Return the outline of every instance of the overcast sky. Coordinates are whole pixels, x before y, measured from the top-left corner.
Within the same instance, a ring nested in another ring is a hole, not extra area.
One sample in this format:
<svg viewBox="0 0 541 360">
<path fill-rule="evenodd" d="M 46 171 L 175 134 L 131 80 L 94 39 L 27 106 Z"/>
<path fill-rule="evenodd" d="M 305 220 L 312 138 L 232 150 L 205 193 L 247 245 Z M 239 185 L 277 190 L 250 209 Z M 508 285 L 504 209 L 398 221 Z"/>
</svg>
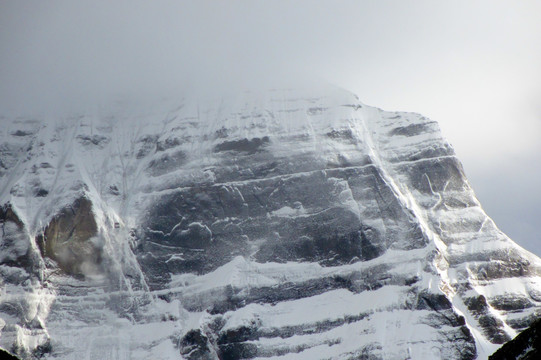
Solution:
<svg viewBox="0 0 541 360">
<path fill-rule="evenodd" d="M 171 94 L 190 81 L 210 87 L 264 78 L 265 74 L 291 73 L 297 71 L 314 74 L 356 93 L 364 103 L 386 109 L 418 112 L 440 122 L 444 134 L 453 145 L 484 208 L 502 230 L 527 249 L 541 255 L 541 235 L 537 227 L 541 217 L 541 2 L 536 0 L 436 1 L 339 1 L 200 1 L 50 1 L 0 0 L 0 110 L 5 113 L 53 113 L 89 107 L 117 96 L 152 97 L 157 94 Z"/>
</svg>

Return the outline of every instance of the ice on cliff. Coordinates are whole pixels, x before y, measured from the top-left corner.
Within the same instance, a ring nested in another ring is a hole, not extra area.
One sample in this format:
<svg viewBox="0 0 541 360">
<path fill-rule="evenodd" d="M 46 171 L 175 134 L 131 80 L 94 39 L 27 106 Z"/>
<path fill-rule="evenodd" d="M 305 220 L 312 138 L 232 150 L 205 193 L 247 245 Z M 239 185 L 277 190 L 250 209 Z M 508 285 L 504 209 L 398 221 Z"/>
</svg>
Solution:
<svg viewBox="0 0 541 360">
<path fill-rule="evenodd" d="M 0 119 L 0 201 L 1 210 L 0 271 L 0 345 L 24 358 L 93 359 L 408 359 L 484 359 L 499 346 L 533 321 L 541 312 L 541 261 L 506 237 L 480 207 L 451 146 L 442 137 L 437 123 L 418 114 L 384 111 L 361 103 L 353 94 L 330 86 L 305 89 L 279 89 L 247 92 L 207 99 L 184 98 L 145 108 L 117 105 L 96 112 L 56 118 L 22 117 Z"/>
</svg>

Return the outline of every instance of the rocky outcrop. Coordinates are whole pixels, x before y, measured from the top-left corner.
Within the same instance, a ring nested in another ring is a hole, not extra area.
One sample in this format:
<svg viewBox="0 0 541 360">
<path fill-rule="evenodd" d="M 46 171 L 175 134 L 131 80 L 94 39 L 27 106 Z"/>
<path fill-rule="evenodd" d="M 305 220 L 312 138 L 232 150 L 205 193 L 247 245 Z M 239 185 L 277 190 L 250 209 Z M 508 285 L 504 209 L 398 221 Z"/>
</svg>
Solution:
<svg viewBox="0 0 541 360">
<path fill-rule="evenodd" d="M 19 358 L 0 348 L 0 357 L 1 359 L 10 360 L 19 360 Z"/>
<path fill-rule="evenodd" d="M 25 232 L 24 224 L 14 211 L 11 205 L 8 203 L 3 205 L 0 209 L 0 264 L 24 267 L 29 267 L 29 254 L 30 242 L 29 242 Z"/>
<path fill-rule="evenodd" d="M 43 290 L 41 284 L 43 279 L 40 272 L 41 260 L 34 248 L 24 222 L 13 208 L 11 204 L 7 203 L 0 210 L 0 287 L 2 291 L 0 295 L 0 330 L 2 334 L 2 345 L 9 349 L 11 353 L 16 354 L 22 359 L 39 358 L 50 350 L 50 346 L 44 324 L 43 312 L 45 308 L 37 309 L 36 299 Z M 2 359 L 18 359 L 18 358 L 2 350 L 0 354 Z M 32 345 L 28 347 L 22 337 L 32 341 Z"/>
<path fill-rule="evenodd" d="M 79 275 L 98 272 L 100 267 L 102 246 L 96 237 L 97 233 L 97 227 L 92 210 L 92 202 L 83 196 L 73 202 L 73 204 L 61 210 L 50 222 L 45 228 L 42 234 L 37 236 L 36 241 L 43 256 L 56 262 L 58 266 L 68 274 Z"/>
<path fill-rule="evenodd" d="M 541 358 L 541 319 L 537 319 L 530 327 L 523 331 L 512 340 L 506 343 L 492 355 L 489 358 L 489 360 L 532 360 Z"/>
</svg>

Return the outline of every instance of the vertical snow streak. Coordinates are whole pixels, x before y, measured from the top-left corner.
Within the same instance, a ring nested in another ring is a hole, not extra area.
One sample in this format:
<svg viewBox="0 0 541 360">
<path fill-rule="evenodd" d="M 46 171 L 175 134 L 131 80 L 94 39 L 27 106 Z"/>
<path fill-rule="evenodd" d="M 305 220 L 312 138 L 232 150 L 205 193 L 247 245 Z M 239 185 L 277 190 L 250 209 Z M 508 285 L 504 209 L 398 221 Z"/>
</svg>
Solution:
<svg viewBox="0 0 541 360">
<path fill-rule="evenodd" d="M 360 115 L 360 124 L 353 125 L 357 132 L 367 145 L 370 157 L 380 172 L 384 180 L 392 190 L 404 208 L 412 212 L 418 221 L 424 234 L 439 255 L 433 262 L 434 267 L 440 276 L 438 288 L 451 302 L 456 312 L 466 318 L 466 325 L 473 332 L 480 358 L 486 357 L 494 351 L 498 346 L 491 343 L 476 329 L 478 326 L 477 321 L 471 317 L 461 299 L 455 295 L 452 285 L 453 280 L 448 273 L 449 265 L 445 259 L 445 254 L 448 247 L 431 228 L 428 223 L 428 217 L 425 210 L 423 210 L 409 190 L 403 186 L 399 186 L 391 174 L 392 171 L 389 165 L 380 157 L 381 152 L 373 138 L 372 134 L 376 133 L 376 124 L 383 121 L 379 109 L 373 108 L 364 108 Z"/>
</svg>

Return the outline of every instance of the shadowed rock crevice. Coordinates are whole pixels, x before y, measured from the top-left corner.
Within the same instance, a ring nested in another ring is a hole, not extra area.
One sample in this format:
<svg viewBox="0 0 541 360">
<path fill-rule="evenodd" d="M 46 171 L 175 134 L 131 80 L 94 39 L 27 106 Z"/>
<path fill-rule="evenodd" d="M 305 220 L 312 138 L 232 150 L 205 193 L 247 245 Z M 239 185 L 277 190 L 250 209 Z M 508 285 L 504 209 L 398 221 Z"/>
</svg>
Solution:
<svg viewBox="0 0 541 360">
<path fill-rule="evenodd" d="M 195 329 L 189 331 L 181 338 L 179 343 L 180 353 L 185 359 L 190 360 L 212 360 L 216 359 L 216 354 L 207 336 L 199 329 Z"/>
<path fill-rule="evenodd" d="M 253 154 L 259 151 L 261 151 L 263 146 L 267 145 L 270 141 L 269 136 L 265 136 L 261 138 L 243 139 L 239 140 L 225 141 L 219 144 L 214 147 L 214 152 L 234 151 L 239 152 L 243 152 L 249 154 Z"/>
<path fill-rule="evenodd" d="M 0 265 L 4 264 L 10 266 L 22 267 L 28 269 L 30 265 L 30 241 L 24 225 L 22 221 L 12 208 L 11 204 L 7 203 L 0 207 Z"/>
<path fill-rule="evenodd" d="M 464 302 L 473 316 L 479 323 L 484 333 L 493 343 L 500 344 L 509 340 L 509 337 L 505 331 L 503 322 L 494 316 L 490 311 L 489 303 L 484 295 L 478 295 L 480 296 L 465 298 Z"/>
<path fill-rule="evenodd" d="M 409 137 L 418 135 L 426 133 L 434 132 L 434 128 L 435 122 L 427 122 L 425 123 L 416 124 L 412 124 L 402 127 L 397 127 L 390 131 L 389 134 L 391 136 L 404 136 Z"/>
</svg>

